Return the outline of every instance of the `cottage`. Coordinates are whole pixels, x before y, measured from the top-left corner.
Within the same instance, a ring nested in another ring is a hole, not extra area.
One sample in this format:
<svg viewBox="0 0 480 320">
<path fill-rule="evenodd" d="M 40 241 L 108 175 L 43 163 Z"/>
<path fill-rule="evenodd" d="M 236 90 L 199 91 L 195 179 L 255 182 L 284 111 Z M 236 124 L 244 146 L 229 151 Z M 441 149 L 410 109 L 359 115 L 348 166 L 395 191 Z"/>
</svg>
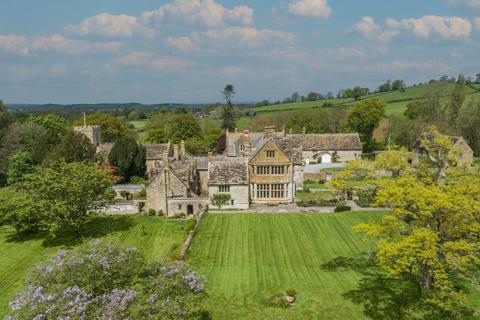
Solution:
<svg viewBox="0 0 480 320">
<path fill-rule="evenodd" d="M 450 136 L 452 143 L 454 148 L 459 151 L 459 154 L 457 153 L 454 154 L 458 165 L 462 165 L 471 166 L 473 161 L 474 152 L 465 140 L 460 136 Z M 424 134 L 419 136 L 412 149 L 416 157 L 415 162 L 419 162 L 420 158 L 426 155 L 426 151 L 422 148 L 422 144 L 421 139 L 432 139 Z"/>
</svg>

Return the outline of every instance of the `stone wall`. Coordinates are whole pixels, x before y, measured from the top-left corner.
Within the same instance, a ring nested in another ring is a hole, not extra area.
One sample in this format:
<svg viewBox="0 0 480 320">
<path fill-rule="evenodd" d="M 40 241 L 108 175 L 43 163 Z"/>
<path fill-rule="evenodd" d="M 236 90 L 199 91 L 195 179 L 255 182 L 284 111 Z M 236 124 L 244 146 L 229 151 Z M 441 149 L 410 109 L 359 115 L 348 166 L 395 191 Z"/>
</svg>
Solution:
<svg viewBox="0 0 480 320">
<path fill-rule="evenodd" d="M 100 126 L 76 126 L 78 127 L 74 127 L 74 131 L 84 134 L 97 148 L 101 143 L 101 130 Z"/>
<path fill-rule="evenodd" d="M 221 207 L 224 209 L 249 209 L 249 189 L 248 185 L 230 185 L 230 193 L 231 199 L 234 203 L 232 206 L 231 201 L 227 204 Z M 219 186 L 209 186 L 208 190 L 210 198 L 215 194 L 219 192 Z M 211 204 L 211 198 L 210 201 Z M 214 207 L 212 203 L 213 208 Z"/>
<path fill-rule="evenodd" d="M 336 151 L 337 161 L 338 162 L 344 162 L 353 160 L 358 159 L 362 156 L 362 151 L 358 150 L 353 150 L 355 151 Z M 320 158 L 322 154 L 328 153 L 329 154 L 333 156 L 333 155 L 335 151 L 331 150 L 327 151 L 303 151 L 303 158 L 306 163 L 308 158 L 308 163 L 316 163 L 318 158 Z"/>
</svg>

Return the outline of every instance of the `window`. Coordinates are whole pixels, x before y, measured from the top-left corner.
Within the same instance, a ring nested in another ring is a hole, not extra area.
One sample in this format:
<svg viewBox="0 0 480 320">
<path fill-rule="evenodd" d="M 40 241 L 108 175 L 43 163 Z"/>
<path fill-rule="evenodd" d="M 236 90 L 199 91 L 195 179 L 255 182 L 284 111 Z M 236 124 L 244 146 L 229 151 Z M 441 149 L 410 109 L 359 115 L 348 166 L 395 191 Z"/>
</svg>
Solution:
<svg viewBox="0 0 480 320">
<path fill-rule="evenodd" d="M 283 184 L 258 184 L 257 187 L 257 198 L 261 199 L 276 198 L 285 198 L 285 185 Z"/>
<path fill-rule="evenodd" d="M 284 184 L 274 184 L 272 185 L 271 186 L 271 197 L 274 198 L 283 198 L 285 197 Z"/>
<path fill-rule="evenodd" d="M 181 210 L 182 209 L 182 205 L 178 205 L 178 210 Z"/>
<path fill-rule="evenodd" d="M 257 187 L 257 198 L 269 198 L 269 193 L 270 195 L 269 189 L 270 185 L 266 184 L 258 184 Z"/>
<path fill-rule="evenodd" d="M 234 203 L 234 200 L 231 200 L 231 204 L 233 207 Z"/>
<path fill-rule="evenodd" d="M 277 175 L 283 175 L 285 172 L 285 167 L 283 166 L 257 166 L 256 169 L 256 174 L 261 175 L 270 175 L 268 174 Z"/>
<path fill-rule="evenodd" d="M 240 150 L 243 151 L 244 151 L 244 144 L 241 144 L 240 146 Z"/>
<path fill-rule="evenodd" d="M 228 185 L 223 185 L 219 186 L 219 192 L 223 193 L 227 193 L 230 192 L 230 186 Z"/>
<path fill-rule="evenodd" d="M 266 151 L 267 157 L 272 158 L 276 157 L 275 156 L 275 151 L 273 150 L 268 150 Z"/>
</svg>

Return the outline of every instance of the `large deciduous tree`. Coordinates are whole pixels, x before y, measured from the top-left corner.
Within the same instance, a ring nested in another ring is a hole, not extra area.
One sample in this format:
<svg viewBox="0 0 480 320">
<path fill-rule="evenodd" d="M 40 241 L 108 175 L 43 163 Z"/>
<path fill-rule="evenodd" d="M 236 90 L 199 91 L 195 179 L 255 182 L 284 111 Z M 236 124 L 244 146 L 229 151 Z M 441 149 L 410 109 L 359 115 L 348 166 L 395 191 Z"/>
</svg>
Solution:
<svg viewBox="0 0 480 320">
<path fill-rule="evenodd" d="M 55 148 L 46 158 L 50 161 L 60 159 L 62 159 L 66 162 L 79 162 L 88 161 L 92 160 L 95 156 L 96 152 L 96 148 L 91 142 L 84 134 L 80 133 L 70 130 L 65 135 L 60 142 Z"/>
<path fill-rule="evenodd" d="M 32 158 L 30 153 L 26 151 L 17 151 L 9 157 L 8 161 L 7 184 L 10 185 L 20 182 L 24 176 L 32 172 L 34 168 L 33 165 Z"/>
<path fill-rule="evenodd" d="M 102 141 L 107 142 L 114 142 L 119 139 L 127 137 L 133 133 L 131 129 L 125 121 L 108 114 L 104 113 L 96 113 L 94 114 L 87 115 L 86 120 L 86 125 L 97 125 L 101 127 L 101 137 Z M 79 126 L 84 125 L 84 121 L 83 117 L 74 122 L 74 125 Z"/>
<path fill-rule="evenodd" d="M 385 112 L 386 103 L 382 100 L 376 98 L 358 102 L 349 113 L 346 122 L 348 128 L 353 131 L 358 132 L 364 145 L 364 150 L 368 152 L 372 151 L 373 133 L 374 129 L 379 125 L 381 120 L 384 116 Z"/>
<path fill-rule="evenodd" d="M 378 186 L 376 204 L 391 208 L 391 212 L 383 217 L 380 221 L 358 225 L 354 230 L 378 239 L 377 263 L 391 278 L 400 278 L 404 275 L 414 278 L 421 293 L 421 299 L 428 308 L 416 310 L 420 318 L 437 319 L 470 319 L 471 313 L 466 304 L 466 296 L 460 284 L 461 279 L 476 279 L 480 265 L 480 237 L 480 173 L 478 168 L 454 167 L 454 162 L 451 156 L 454 149 L 450 138 L 433 130 L 424 135 L 429 140 L 421 143 L 427 151 L 419 166 L 410 170 L 404 170 L 405 162 L 400 165 L 401 170 L 393 179 L 383 179 L 377 182 Z"/>
<path fill-rule="evenodd" d="M 48 232 L 50 236 L 55 236 L 65 229 L 69 230 L 73 230 L 76 234 L 80 234 L 82 226 L 101 208 L 105 205 L 104 200 L 107 195 L 107 190 L 112 183 L 112 179 L 108 173 L 97 169 L 95 165 L 75 162 L 71 163 L 66 163 L 63 161 L 51 162 L 47 167 L 37 167 L 34 172 L 25 176 L 20 184 L 17 185 L 18 190 L 31 198 L 38 207 L 41 218 L 40 227 Z"/>
</svg>

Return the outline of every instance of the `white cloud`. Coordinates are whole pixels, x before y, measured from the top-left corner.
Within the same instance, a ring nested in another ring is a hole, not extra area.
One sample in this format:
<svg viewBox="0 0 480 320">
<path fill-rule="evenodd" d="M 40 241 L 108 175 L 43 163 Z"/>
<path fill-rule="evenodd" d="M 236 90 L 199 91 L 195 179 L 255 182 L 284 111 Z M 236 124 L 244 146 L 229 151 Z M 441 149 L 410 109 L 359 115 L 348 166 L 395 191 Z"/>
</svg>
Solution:
<svg viewBox="0 0 480 320">
<path fill-rule="evenodd" d="M 402 30 L 410 32 L 419 37 L 427 39 L 434 35 L 436 35 L 444 39 L 465 39 L 469 37 L 472 29 L 472 23 L 467 19 L 456 17 L 445 17 L 439 16 L 427 15 L 420 18 L 413 18 L 397 20 L 393 19 L 387 19 L 386 23 L 389 28 L 397 30 Z"/>
<path fill-rule="evenodd" d="M 309 17 L 328 18 L 332 12 L 331 8 L 328 4 L 327 0 L 294 0 L 289 3 L 288 7 L 290 12 L 295 15 L 300 16 Z"/>
<path fill-rule="evenodd" d="M 67 38 L 60 34 L 56 34 L 49 37 L 37 37 L 32 39 L 29 46 L 31 51 L 46 52 L 55 51 L 66 54 L 77 55 L 100 52 L 112 52 L 118 49 L 123 44 L 120 42 L 89 42 L 81 40 L 76 40 Z"/>
<path fill-rule="evenodd" d="M 24 36 L 19 36 L 14 34 L 11 34 L 7 35 L 0 35 L 0 51 L 8 52 L 9 53 L 18 54 L 24 56 L 28 54 L 29 50 L 27 46 L 27 38 Z"/>
<path fill-rule="evenodd" d="M 368 16 L 364 16 L 361 20 L 356 23 L 349 31 L 354 31 L 358 33 L 364 37 L 371 42 L 378 45 L 384 45 L 388 44 L 391 40 L 393 38 L 399 34 L 399 31 L 395 30 L 389 30 L 375 23 L 374 19 Z"/>
<path fill-rule="evenodd" d="M 191 61 L 187 61 L 174 58 L 168 58 L 158 57 L 154 54 L 150 52 L 135 52 L 121 57 L 116 60 L 117 64 L 123 66 L 146 67 L 161 71 L 162 70 L 177 70 L 186 69 L 191 67 L 195 64 Z"/>
<path fill-rule="evenodd" d="M 447 64 L 443 63 L 428 63 L 410 62 L 406 62 L 397 61 L 389 63 L 379 63 L 376 65 L 379 70 L 389 72 L 395 73 L 399 73 L 411 70 L 426 71 L 433 71 L 440 72 L 447 71 L 451 69 Z"/>
<path fill-rule="evenodd" d="M 202 43 L 206 41 L 215 42 L 222 41 L 230 42 L 238 47 L 239 46 L 247 46 L 251 47 L 269 45 L 273 43 L 292 43 L 295 38 L 292 33 L 267 29 L 261 29 L 242 27 L 227 27 L 229 28 L 207 30 L 203 32 L 193 32 L 192 37 L 196 43 Z"/>
<path fill-rule="evenodd" d="M 141 25 L 136 17 L 125 15 L 115 15 L 107 13 L 102 13 L 85 19 L 78 25 L 70 25 L 65 28 L 65 31 L 77 35 L 91 35 L 114 36 L 126 36 L 139 35 L 148 37 L 152 37 L 155 35 L 155 31 L 146 27 Z"/>
<path fill-rule="evenodd" d="M 171 47 L 175 48 L 180 51 L 185 52 L 189 52 L 196 51 L 199 49 L 196 44 L 194 44 L 192 40 L 188 37 L 186 36 L 182 36 L 184 37 L 170 37 L 166 39 L 166 43 Z"/>
<path fill-rule="evenodd" d="M 250 7 L 244 6 L 237 6 L 232 9 L 228 9 L 214 0 L 175 0 L 175 2 L 162 5 L 158 10 L 144 12 L 142 15 L 144 22 L 159 22 L 170 19 L 178 19 L 187 24 L 199 24 L 209 28 L 213 28 L 218 27 L 226 23 L 234 24 L 249 25 L 253 23 L 253 11 Z"/>
<path fill-rule="evenodd" d="M 17 54 L 24 56 L 32 53 L 51 52 L 56 52 L 65 54 L 76 55 L 103 52 L 111 52 L 116 50 L 123 44 L 120 42 L 89 42 L 81 40 L 76 40 L 67 38 L 63 35 L 57 34 L 47 37 L 28 37 L 11 34 L 9 35 L 0 35 L 0 51 Z"/>
<path fill-rule="evenodd" d="M 476 9 L 480 9 L 480 0 L 444 0 L 444 2 L 450 5 L 459 6 L 463 6 Z"/>
</svg>

